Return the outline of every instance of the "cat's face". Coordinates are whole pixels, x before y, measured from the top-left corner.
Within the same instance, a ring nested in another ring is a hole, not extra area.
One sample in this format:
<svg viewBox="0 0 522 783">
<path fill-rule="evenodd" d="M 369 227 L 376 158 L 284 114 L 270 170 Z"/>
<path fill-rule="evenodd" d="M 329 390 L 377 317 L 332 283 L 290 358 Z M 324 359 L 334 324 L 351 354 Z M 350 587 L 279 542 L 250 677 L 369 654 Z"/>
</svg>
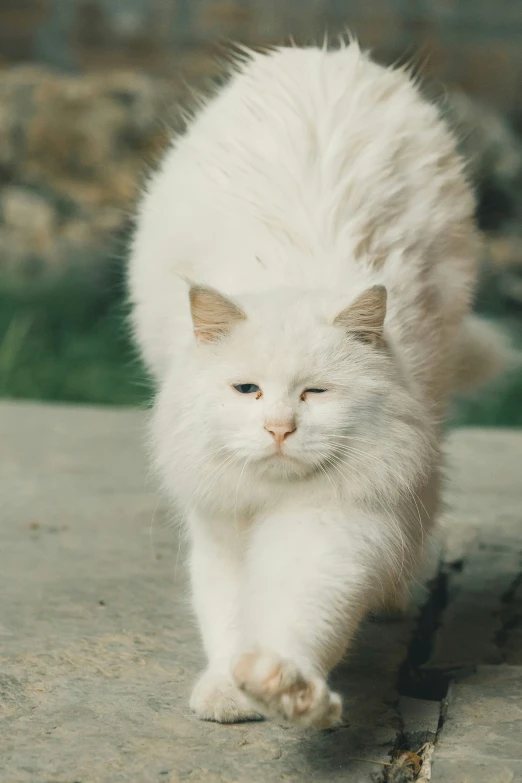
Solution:
<svg viewBox="0 0 522 783">
<path fill-rule="evenodd" d="M 324 463 L 335 464 L 348 448 L 357 449 L 357 433 L 367 432 L 369 423 L 377 417 L 383 397 L 387 393 L 390 362 L 382 341 L 386 294 L 380 286 L 366 292 L 347 308 L 332 312 L 332 303 L 318 295 L 280 293 L 269 299 L 260 297 L 234 304 L 210 289 L 194 288 L 191 293 L 192 315 L 197 339 L 190 363 L 191 395 L 191 414 L 217 454 L 255 464 L 270 473 L 283 476 L 306 474 Z"/>
</svg>

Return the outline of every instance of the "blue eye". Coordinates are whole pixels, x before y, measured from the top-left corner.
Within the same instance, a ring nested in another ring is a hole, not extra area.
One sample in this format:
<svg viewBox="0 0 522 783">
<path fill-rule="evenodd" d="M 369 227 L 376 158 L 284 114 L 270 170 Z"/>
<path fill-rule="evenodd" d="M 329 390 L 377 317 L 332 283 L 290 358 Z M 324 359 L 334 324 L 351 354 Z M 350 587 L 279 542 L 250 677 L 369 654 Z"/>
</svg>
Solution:
<svg viewBox="0 0 522 783">
<path fill-rule="evenodd" d="M 256 393 L 260 391 L 260 387 L 258 385 L 246 383 L 247 384 L 238 384 L 233 386 L 235 390 L 242 394 L 251 394 Z"/>
</svg>

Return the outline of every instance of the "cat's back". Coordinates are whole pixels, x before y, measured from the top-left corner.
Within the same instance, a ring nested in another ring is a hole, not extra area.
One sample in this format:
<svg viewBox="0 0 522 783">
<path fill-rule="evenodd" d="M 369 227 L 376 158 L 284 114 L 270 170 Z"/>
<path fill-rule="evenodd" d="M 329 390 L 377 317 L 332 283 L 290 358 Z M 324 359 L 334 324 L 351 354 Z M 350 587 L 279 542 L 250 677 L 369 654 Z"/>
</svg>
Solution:
<svg viewBox="0 0 522 783">
<path fill-rule="evenodd" d="M 319 255 L 322 275 L 327 262 L 347 265 L 350 258 L 372 261 L 402 241 L 407 245 L 427 245 L 450 227 L 473 213 L 473 199 L 462 174 L 462 164 L 455 151 L 455 142 L 434 106 L 423 99 L 407 72 L 378 66 L 353 44 L 338 50 L 284 48 L 250 57 L 215 98 L 211 99 L 191 123 L 185 135 L 177 139 L 151 183 L 140 212 L 145 242 L 156 241 L 160 258 L 168 252 L 169 263 L 187 275 L 216 275 L 219 283 L 241 288 L 247 277 L 255 284 L 289 283 L 293 265 L 276 263 L 282 258 Z M 296 276 L 313 275 L 314 264 L 304 271 L 300 260 Z M 255 257 L 261 257 L 264 265 L 256 265 Z"/>
<path fill-rule="evenodd" d="M 246 289 L 264 290 L 277 285 L 288 285 L 356 288 L 369 279 L 393 286 L 399 269 L 438 263 L 439 258 L 455 256 L 454 244 L 466 256 L 474 203 L 453 138 L 434 106 L 425 100 L 405 70 L 380 67 L 353 44 L 336 50 L 284 48 L 248 57 L 224 88 L 198 114 L 184 135 L 177 139 L 152 180 L 141 207 L 131 267 L 131 285 L 137 298 L 146 289 L 169 299 L 169 307 L 186 308 L 186 288 L 175 280 L 176 273 L 233 294 Z"/>
</svg>

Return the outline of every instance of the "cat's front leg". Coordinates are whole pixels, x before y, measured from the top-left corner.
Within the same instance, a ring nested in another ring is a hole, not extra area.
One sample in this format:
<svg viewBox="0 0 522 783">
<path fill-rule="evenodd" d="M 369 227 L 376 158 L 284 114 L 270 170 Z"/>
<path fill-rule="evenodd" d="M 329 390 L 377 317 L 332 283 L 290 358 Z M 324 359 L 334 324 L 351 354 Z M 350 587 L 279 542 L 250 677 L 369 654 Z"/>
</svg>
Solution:
<svg viewBox="0 0 522 783">
<path fill-rule="evenodd" d="M 341 698 L 329 689 L 326 678 L 332 668 L 342 657 L 362 617 L 375 600 L 375 593 L 384 582 L 383 541 L 378 520 L 369 519 L 355 509 L 349 514 L 339 509 L 315 508 L 277 514 L 258 522 L 253 530 L 246 562 L 246 587 L 243 599 L 242 623 L 246 633 L 245 649 L 236 661 L 233 672 L 238 687 L 252 698 L 262 712 L 305 727 L 328 728 L 340 720 L 342 709 Z M 389 552 L 387 543 L 384 549 L 393 560 L 396 553 Z"/>
<path fill-rule="evenodd" d="M 198 621 L 205 650 L 208 660 L 208 665 L 196 684 L 191 695 L 190 706 L 199 718 L 224 723 L 231 723 L 258 719 L 262 717 L 244 693 L 237 687 L 231 675 L 231 664 L 238 647 L 238 621 L 240 584 L 242 568 L 240 545 L 238 537 L 221 529 L 220 523 L 192 514 L 189 519 L 191 543 L 190 566 L 193 605 Z"/>
</svg>

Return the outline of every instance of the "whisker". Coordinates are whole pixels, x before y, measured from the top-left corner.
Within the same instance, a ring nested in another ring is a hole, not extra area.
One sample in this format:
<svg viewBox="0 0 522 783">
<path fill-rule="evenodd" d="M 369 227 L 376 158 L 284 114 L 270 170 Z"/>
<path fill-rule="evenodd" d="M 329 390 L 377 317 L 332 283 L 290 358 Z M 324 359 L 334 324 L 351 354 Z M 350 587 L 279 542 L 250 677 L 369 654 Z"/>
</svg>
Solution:
<svg viewBox="0 0 522 783">
<path fill-rule="evenodd" d="M 392 527 L 398 532 L 401 545 L 401 553 L 399 579 L 401 578 L 404 568 L 404 563 L 406 547 L 402 530 L 396 520 L 391 515 L 382 502 L 374 493 L 373 498 L 379 505 L 383 511 L 386 519 L 392 523 Z M 334 460 L 335 456 L 334 454 L 330 464 L 337 469 L 344 479 L 346 479 L 345 474 L 340 469 Z M 363 476 L 358 470 L 351 467 L 355 472 L 359 479 L 363 480 Z M 347 467 L 345 463 L 341 462 L 344 467 Z M 365 481 L 362 481 L 363 485 L 367 485 Z M 338 456 L 337 459 L 341 459 Z"/>
<path fill-rule="evenodd" d="M 368 464 L 377 464 L 382 466 L 400 481 L 401 485 L 400 490 L 402 494 L 407 493 L 415 506 L 421 534 L 422 546 L 424 546 L 424 526 L 418 503 L 420 503 L 427 518 L 429 519 L 429 515 L 420 497 L 413 490 L 404 479 L 405 478 L 388 463 L 378 457 L 377 455 L 356 449 L 343 443 L 331 443 L 335 448 L 348 454 L 358 455 L 359 458 L 366 459 Z M 346 438 L 353 440 L 350 436 L 335 435 L 330 438 Z M 356 441 L 372 443 L 371 441 L 365 441 L 356 437 Z"/>
<path fill-rule="evenodd" d="M 240 538 L 237 524 L 238 516 L 238 510 L 237 506 L 238 502 L 239 489 L 241 480 L 246 467 L 250 460 L 250 456 L 246 456 L 245 460 L 237 481 L 235 500 L 234 509 L 234 521 L 236 536 L 238 543 Z"/>
</svg>

